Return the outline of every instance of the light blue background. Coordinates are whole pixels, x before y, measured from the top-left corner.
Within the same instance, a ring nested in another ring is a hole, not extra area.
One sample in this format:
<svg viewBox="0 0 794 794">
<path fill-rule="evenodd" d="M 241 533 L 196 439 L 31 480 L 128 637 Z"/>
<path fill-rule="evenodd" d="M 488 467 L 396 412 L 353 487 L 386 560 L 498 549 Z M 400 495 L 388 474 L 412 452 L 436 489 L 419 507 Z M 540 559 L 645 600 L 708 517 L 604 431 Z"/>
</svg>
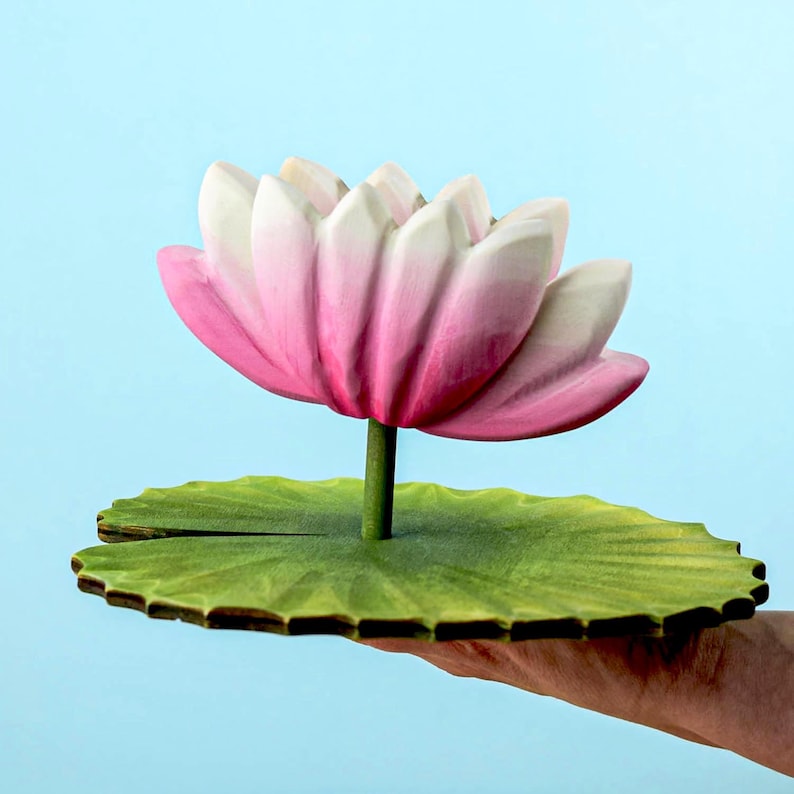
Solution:
<svg viewBox="0 0 794 794">
<path fill-rule="evenodd" d="M 509 444 L 464 443 L 403 432 L 397 479 L 434 480 L 460 488 L 503 485 L 541 494 L 589 493 L 673 519 L 704 521 L 715 535 L 742 540 L 744 553 L 767 561 L 773 609 L 794 604 L 790 450 L 794 435 L 792 223 L 792 15 L 789 2 L 306 3 L 15 2 L 0 24 L 2 91 L 2 348 L 3 639 L 0 655 L 0 789 L 16 792 L 625 792 L 788 790 L 791 781 L 737 757 L 497 685 L 451 678 L 413 658 L 383 655 L 338 638 L 291 639 L 154 621 L 79 593 L 68 565 L 71 552 L 95 542 L 94 514 L 117 497 L 134 495 L 144 487 L 269 472 L 306 479 L 362 474 L 365 426 L 328 410 L 269 396 L 224 365 L 189 335 L 167 302 L 154 268 L 155 249 L 174 242 L 200 245 L 195 210 L 200 177 L 211 160 L 227 159 L 257 173 L 274 171 L 290 153 L 317 159 L 354 184 L 385 159 L 401 162 L 429 196 L 462 172 L 481 176 L 497 216 L 532 196 L 565 195 L 573 206 L 565 266 L 607 255 L 635 262 L 634 292 L 610 346 L 644 355 L 653 367 L 640 392 L 602 421 L 566 435 Z"/>
</svg>

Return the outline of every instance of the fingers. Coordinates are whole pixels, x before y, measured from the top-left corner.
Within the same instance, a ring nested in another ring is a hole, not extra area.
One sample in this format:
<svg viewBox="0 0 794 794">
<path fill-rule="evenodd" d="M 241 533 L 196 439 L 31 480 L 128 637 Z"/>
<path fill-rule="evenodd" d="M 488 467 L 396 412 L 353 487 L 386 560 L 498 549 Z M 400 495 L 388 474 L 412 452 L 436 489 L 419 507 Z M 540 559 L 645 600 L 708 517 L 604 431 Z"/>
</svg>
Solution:
<svg viewBox="0 0 794 794">
<path fill-rule="evenodd" d="M 409 654 L 420 658 L 446 672 L 459 677 L 474 677 L 486 680 L 501 681 L 499 657 L 499 652 L 504 650 L 505 643 L 490 641 L 429 641 L 410 639 L 379 638 L 375 639 L 358 640 L 360 644 L 387 652 Z"/>
</svg>

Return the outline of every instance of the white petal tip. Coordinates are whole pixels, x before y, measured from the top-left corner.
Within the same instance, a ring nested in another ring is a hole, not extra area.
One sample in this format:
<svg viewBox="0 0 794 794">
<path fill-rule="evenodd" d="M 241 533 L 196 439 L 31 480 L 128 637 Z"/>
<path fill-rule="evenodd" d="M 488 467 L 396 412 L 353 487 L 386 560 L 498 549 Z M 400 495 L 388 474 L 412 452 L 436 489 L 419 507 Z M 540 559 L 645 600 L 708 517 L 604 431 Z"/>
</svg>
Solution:
<svg viewBox="0 0 794 794">
<path fill-rule="evenodd" d="M 320 214 L 327 215 L 331 213 L 340 200 L 348 191 L 347 185 L 329 169 L 313 161 L 291 155 L 285 160 L 279 172 L 279 178 L 301 191 L 314 206 Z"/>
<path fill-rule="evenodd" d="M 281 208 L 287 205 L 312 213 L 313 208 L 311 203 L 304 193 L 292 183 L 281 178 L 270 174 L 266 174 L 261 177 L 258 186 L 255 202 L 256 212 L 260 211 L 268 205 Z"/>
<path fill-rule="evenodd" d="M 367 177 L 366 182 L 379 191 L 389 208 L 396 223 L 400 226 L 407 221 L 410 216 L 422 207 L 426 203 L 417 186 L 405 170 L 395 163 L 387 162 L 380 166 Z"/>
<path fill-rule="evenodd" d="M 389 208 L 379 191 L 371 184 L 363 182 L 352 189 L 342 198 L 336 208 L 324 221 L 326 225 L 332 227 L 341 224 L 356 222 L 366 226 L 372 223 L 385 231 L 389 227 L 394 227 L 394 222 Z"/>
<path fill-rule="evenodd" d="M 250 258 L 250 233 L 251 213 L 258 182 L 251 174 L 229 163 L 218 161 L 209 167 L 202 182 L 198 204 L 198 217 L 205 248 L 213 261 L 221 261 L 227 257 L 232 261 L 245 262 Z"/>
<path fill-rule="evenodd" d="M 413 184 L 413 180 L 403 168 L 393 161 L 389 161 L 384 163 L 377 168 L 368 176 L 366 181 L 376 185 L 382 181 L 387 180 L 396 180 Z"/>
<path fill-rule="evenodd" d="M 202 183 L 201 192 L 220 190 L 239 189 L 246 193 L 251 193 L 255 192 L 257 181 L 253 175 L 233 164 L 222 161 L 216 161 L 210 165 L 206 172 Z"/>
</svg>

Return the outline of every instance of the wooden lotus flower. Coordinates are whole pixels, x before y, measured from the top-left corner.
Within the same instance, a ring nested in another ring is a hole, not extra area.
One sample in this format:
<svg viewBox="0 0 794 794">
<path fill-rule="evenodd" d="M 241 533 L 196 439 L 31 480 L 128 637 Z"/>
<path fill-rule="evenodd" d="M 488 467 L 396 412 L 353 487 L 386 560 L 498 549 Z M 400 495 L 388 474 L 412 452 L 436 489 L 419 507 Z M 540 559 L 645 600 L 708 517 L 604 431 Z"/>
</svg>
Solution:
<svg viewBox="0 0 794 794">
<path fill-rule="evenodd" d="M 161 250 L 158 263 L 169 298 L 187 325 L 213 351 L 257 384 L 280 395 L 321 403 L 352 417 L 368 418 L 366 476 L 307 483 L 276 477 L 247 477 L 227 483 L 194 482 L 117 501 L 99 515 L 100 537 L 109 545 L 82 550 L 72 559 L 81 589 L 104 595 L 109 602 L 210 627 L 248 628 L 289 634 L 336 633 L 354 637 L 417 637 L 429 640 L 607 636 L 632 633 L 657 635 L 748 616 L 767 596 L 762 563 L 738 557 L 738 544 L 715 539 L 700 525 L 661 521 L 633 508 L 611 506 L 590 497 L 544 498 L 502 489 L 459 491 L 431 483 L 394 483 L 398 426 L 465 439 L 515 439 L 560 432 L 585 424 L 616 406 L 638 386 L 648 370 L 645 360 L 603 348 L 627 299 L 630 277 L 629 263 L 608 259 L 584 264 L 558 277 L 568 219 L 567 204 L 555 198 L 530 202 L 495 222 L 477 178 L 456 179 L 428 204 L 402 169 L 387 163 L 352 191 L 320 165 L 291 158 L 276 177 L 255 178 L 231 165 L 211 166 L 201 189 L 198 212 L 206 251 L 179 246 Z M 361 542 L 350 542 L 360 519 Z"/>
<path fill-rule="evenodd" d="M 495 221 L 480 182 L 472 175 L 453 181 L 428 203 L 408 175 L 394 163 L 384 164 L 352 191 L 324 166 L 290 157 L 277 176 L 266 175 L 260 180 L 232 165 L 217 162 L 208 169 L 199 194 L 199 219 L 205 250 L 175 245 L 159 251 L 158 264 L 170 301 L 188 327 L 212 351 L 259 386 L 286 397 L 323 404 L 347 416 L 373 419 L 389 427 L 412 427 L 436 435 L 475 440 L 509 440 L 546 435 L 576 428 L 604 415 L 634 391 L 648 372 L 646 360 L 604 348 L 622 311 L 630 286 L 631 264 L 620 260 L 595 260 L 558 275 L 568 223 L 568 204 L 562 199 L 535 199 Z"/>
</svg>

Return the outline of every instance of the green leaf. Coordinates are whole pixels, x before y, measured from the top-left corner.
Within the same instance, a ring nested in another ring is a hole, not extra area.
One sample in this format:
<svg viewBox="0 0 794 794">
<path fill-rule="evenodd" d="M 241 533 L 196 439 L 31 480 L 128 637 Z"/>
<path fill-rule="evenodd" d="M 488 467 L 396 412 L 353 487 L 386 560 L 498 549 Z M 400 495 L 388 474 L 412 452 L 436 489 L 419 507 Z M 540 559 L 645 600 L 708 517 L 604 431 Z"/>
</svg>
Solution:
<svg viewBox="0 0 794 794">
<path fill-rule="evenodd" d="M 668 633 L 752 615 L 768 594 L 763 563 L 739 556 L 737 543 L 713 538 L 702 524 L 663 521 L 635 508 L 614 506 L 589 496 L 542 498 L 505 489 L 458 491 L 433 484 L 407 483 L 395 487 L 393 537 L 389 541 L 360 539 L 363 482 L 354 478 L 304 483 L 276 477 L 248 477 L 229 483 L 194 482 L 172 489 L 149 489 L 135 499 L 120 500 L 98 517 L 102 539 L 132 541 L 88 548 L 72 558 L 81 589 L 103 595 L 112 604 L 136 608 L 153 617 L 177 618 L 209 627 L 247 628 L 285 633 L 336 633 L 354 637 L 415 636 L 429 639 L 567 637 Z"/>
</svg>

